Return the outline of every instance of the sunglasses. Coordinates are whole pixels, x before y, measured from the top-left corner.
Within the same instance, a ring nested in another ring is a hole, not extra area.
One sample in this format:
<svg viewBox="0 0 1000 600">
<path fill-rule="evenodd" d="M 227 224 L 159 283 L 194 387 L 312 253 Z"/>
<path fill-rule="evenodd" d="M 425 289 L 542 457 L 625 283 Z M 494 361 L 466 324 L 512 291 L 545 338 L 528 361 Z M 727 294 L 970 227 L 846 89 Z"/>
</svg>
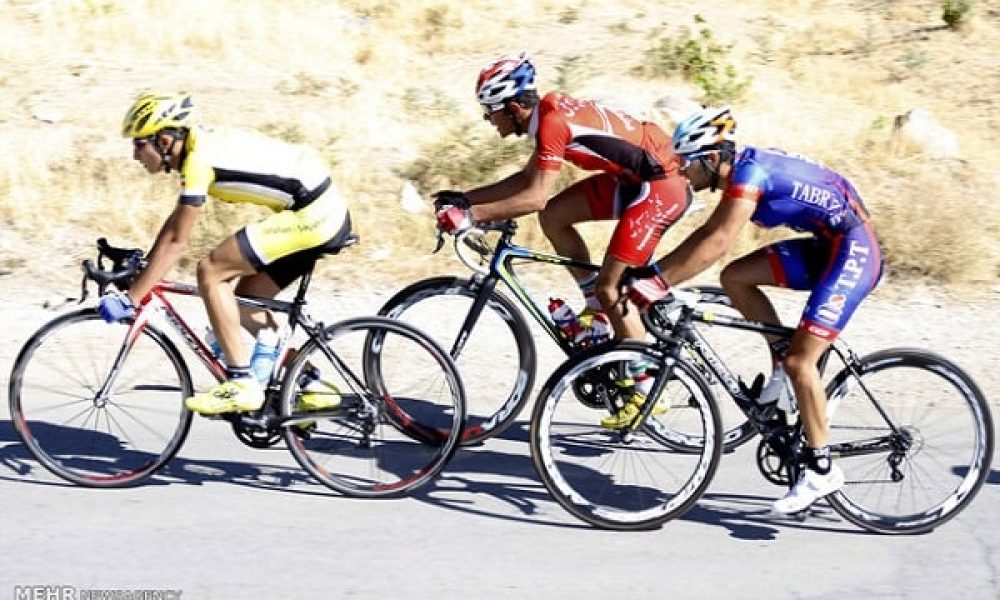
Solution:
<svg viewBox="0 0 1000 600">
<path fill-rule="evenodd" d="M 149 143 L 153 142 L 155 138 L 155 134 L 146 137 L 133 139 L 133 145 L 135 150 L 140 150 L 144 146 Z"/>
<path fill-rule="evenodd" d="M 492 115 L 504 109 L 506 107 L 502 104 L 498 105 L 483 105 L 484 113 L 482 118 L 486 121 L 490 121 Z"/>
</svg>

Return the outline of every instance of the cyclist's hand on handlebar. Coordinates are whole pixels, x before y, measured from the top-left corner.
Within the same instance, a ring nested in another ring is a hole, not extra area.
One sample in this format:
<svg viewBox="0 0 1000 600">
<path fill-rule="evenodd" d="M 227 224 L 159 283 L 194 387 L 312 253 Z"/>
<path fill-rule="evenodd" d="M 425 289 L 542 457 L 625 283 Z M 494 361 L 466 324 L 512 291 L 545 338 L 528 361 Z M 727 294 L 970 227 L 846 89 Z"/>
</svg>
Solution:
<svg viewBox="0 0 1000 600">
<path fill-rule="evenodd" d="M 651 304 L 672 296 L 669 284 L 662 278 L 655 264 L 650 266 L 626 269 L 622 277 L 622 283 L 631 302 L 644 312 Z"/>
<path fill-rule="evenodd" d="M 473 225 L 473 221 L 471 211 L 467 208 L 456 206 L 447 206 L 437 211 L 436 217 L 438 229 L 445 232 L 456 235 L 470 229 Z"/>
<path fill-rule="evenodd" d="M 123 319 L 134 316 L 135 312 L 135 307 L 130 298 L 127 294 L 116 291 L 110 291 L 100 298 L 98 306 L 98 312 L 103 319 L 109 323 L 121 321 Z"/>
<path fill-rule="evenodd" d="M 460 191 L 448 190 L 441 190 L 432 194 L 434 201 L 435 212 L 440 212 L 441 210 L 451 206 L 462 208 L 469 208 L 470 204 L 464 193 Z"/>
</svg>

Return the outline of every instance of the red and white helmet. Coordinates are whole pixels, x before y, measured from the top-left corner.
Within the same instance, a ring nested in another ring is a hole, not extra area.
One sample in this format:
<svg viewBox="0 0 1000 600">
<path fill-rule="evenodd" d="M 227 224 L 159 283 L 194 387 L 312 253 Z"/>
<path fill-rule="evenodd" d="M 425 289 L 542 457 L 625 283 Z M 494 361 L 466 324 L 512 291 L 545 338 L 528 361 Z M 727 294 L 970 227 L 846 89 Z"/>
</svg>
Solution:
<svg viewBox="0 0 1000 600">
<path fill-rule="evenodd" d="M 492 62 L 481 70 L 476 85 L 476 91 L 478 102 L 491 111 L 501 109 L 508 100 L 515 98 L 527 91 L 536 89 L 535 76 L 535 69 L 525 51 L 518 54 L 504 55 Z"/>
</svg>

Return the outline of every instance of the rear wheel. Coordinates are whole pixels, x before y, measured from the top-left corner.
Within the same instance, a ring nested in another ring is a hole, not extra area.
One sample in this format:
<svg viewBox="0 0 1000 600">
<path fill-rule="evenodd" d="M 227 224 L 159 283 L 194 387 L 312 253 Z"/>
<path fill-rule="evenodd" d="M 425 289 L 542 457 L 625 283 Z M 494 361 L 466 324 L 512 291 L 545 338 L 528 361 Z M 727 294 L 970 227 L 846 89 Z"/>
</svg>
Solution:
<svg viewBox="0 0 1000 600">
<path fill-rule="evenodd" d="M 827 388 L 831 449 L 837 464 L 844 470 L 846 482 L 841 490 L 827 499 L 844 518 L 861 527 L 882 533 L 923 533 L 942 524 L 962 511 L 978 492 L 989 473 L 994 446 L 994 432 L 989 407 L 977 385 L 958 366 L 939 356 L 922 350 L 896 349 L 876 353 L 863 358 L 857 368 L 861 383 L 846 371 L 837 375 Z M 865 393 L 865 388 L 872 394 L 874 401 Z"/>
<path fill-rule="evenodd" d="M 464 391 L 454 363 L 435 342 L 409 325 L 388 318 L 370 317 L 339 322 L 325 329 L 322 341 L 312 339 L 301 349 L 287 369 L 282 390 L 282 413 L 286 418 L 285 440 L 292 454 L 304 468 L 325 485 L 346 495 L 361 497 L 386 497 L 402 495 L 435 479 L 459 446 L 466 416 Z M 326 407 L 305 411 L 301 405 L 302 391 L 298 384 L 305 369 L 318 369 L 320 385 Z"/>
<path fill-rule="evenodd" d="M 176 347 L 159 331 L 147 325 L 127 350 L 117 371 L 112 368 L 124 346 L 128 325 L 124 323 L 105 323 L 94 309 L 85 309 L 61 316 L 45 325 L 25 343 L 15 362 L 9 385 L 9 405 L 16 430 L 33 456 L 51 472 L 75 484 L 92 487 L 122 487 L 140 483 L 168 462 L 183 444 L 189 429 L 192 415 L 184 406 L 184 399 L 192 394 L 190 374 Z"/>
<path fill-rule="evenodd" d="M 491 293 L 466 338 L 460 333 L 482 288 L 472 280 L 448 277 L 437 277 L 418 282 L 398 292 L 380 310 L 378 314 L 410 323 L 425 332 L 449 353 L 461 372 L 468 366 L 490 365 L 489 369 L 475 380 L 474 391 L 469 395 L 468 420 L 462 442 L 468 445 L 475 444 L 500 433 L 514 421 L 528 400 L 535 374 L 535 346 L 528 326 L 514 303 L 494 289 Z"/>
</svg>

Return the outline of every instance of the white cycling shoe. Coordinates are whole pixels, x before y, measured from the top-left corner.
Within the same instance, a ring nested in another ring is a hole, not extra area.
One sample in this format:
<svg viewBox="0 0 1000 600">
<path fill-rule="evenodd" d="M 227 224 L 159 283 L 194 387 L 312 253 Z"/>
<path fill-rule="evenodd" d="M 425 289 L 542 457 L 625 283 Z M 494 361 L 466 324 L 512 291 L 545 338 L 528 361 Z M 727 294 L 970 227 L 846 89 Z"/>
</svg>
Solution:
<svg viewBox="0 0 1000 600">
<path fill-rule="evenodd" d="M 845 478 L 842 470 L 834 463 L 828 474 L 823 475 L 807 468 L 802 471 L 797 482 L 784 497 L 774 502 L 772 507 L 775 512 L 783 514 L 790 514 L 800 512 L 806 509 L 819 499 L 840 489 L 845 484 Z"/>
</svg>

